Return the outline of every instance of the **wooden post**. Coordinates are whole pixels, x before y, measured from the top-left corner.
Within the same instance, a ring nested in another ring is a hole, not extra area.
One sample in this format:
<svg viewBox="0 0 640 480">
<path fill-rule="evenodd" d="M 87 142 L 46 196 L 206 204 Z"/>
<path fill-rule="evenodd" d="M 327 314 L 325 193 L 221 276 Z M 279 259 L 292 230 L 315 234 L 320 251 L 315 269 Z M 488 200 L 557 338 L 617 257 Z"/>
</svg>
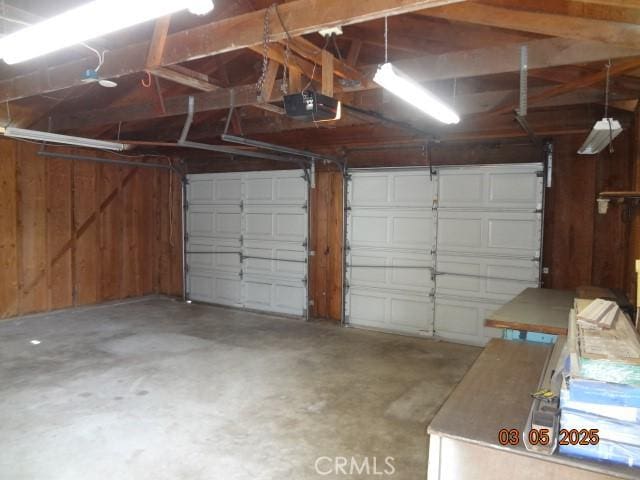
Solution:
<svg viewBox="0 0 640 480">
<path fill-rule="evenodd" d="M 329 52 L 323 49 L 322 54 L 322 94 L 327 95 L 325 96 L 333 97 L 334 91 L 334 85 L 333 81 L 334 73 L 334 56 Z"/>
</svg>

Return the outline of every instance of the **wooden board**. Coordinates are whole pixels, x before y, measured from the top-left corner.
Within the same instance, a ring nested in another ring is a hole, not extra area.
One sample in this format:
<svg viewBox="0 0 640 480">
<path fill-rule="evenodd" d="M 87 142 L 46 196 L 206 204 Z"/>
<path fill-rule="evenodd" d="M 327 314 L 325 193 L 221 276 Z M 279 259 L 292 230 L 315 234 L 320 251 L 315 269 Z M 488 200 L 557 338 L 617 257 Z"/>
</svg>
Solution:
<svg viewBox="0 0 640 480">
<path fill-rule="evenodd" d="M 310 260 L 309 277 L 310 275 L 309 293 L 310 299 L 314 301 L 310 311 L 312 316 L 339 321 L 342 316 L 342 266 L 343 222 L 343 180 L 341 172 L 319 170 L 316 174 L 316 188 L 311 190 L 311 249 L 316 253 Z"/>
<path fill-rule="evenodd" d="M 0 319 L 8 317 L 153 293 L 182 294 L 180 181 L 175 176 L 171 193 L 161 189 L 160 177 L 169 178 L 168 172 L 97 164 L 92 162 L 45 158 L 37 155 L 39 145 L 0 139 L 0 286 Z M 104 156 L 108 154 L 76 149 L 64 149 L 65 153 Z M 157 253 L 161 251 L 166 253 L 161 259 Z M 166 282 L 160 281 L 166 271 Z M 170 232 L 173 246 L 169 245 Z"/>
<path fill-rule="evenodd" d="M 0 142 L 0 286 L 0 318 L 9 317 L 17 314 L 18 285 L 17 216 L 16 194 L 17 190 L 16 180 L 17 172 L 17 166 L 15 158 L 15 150 L 10 142 Z"/>
<path fill-rule="evenodd" d="M 512 300 L 493 313 L 485 321 L 486 327 L 501 328 L 506 328 L 557 335 L 567 335 L 569 311 L 572 307 L 575 294 L 572 290 L 559 290 L 532 288 L 527 288 Z"/>
</svg>

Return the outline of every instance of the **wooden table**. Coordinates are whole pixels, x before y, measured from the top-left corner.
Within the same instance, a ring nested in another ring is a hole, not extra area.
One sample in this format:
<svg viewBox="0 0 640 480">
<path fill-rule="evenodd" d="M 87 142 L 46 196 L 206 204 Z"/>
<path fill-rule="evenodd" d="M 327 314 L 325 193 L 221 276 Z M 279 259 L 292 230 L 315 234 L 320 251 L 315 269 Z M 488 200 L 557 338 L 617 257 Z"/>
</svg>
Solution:
<svg viewBox="0 0 640 480">
<path fill-rule="evenodd" d="M 573 290 L 562 290 L 535 288 L 527 288 L 512 300 L 490 315 L 485 321 L 486 327 L 505 328 L 556 335 L 566 335 L 567 331 L 569 312 L 572 307 L 575 294 Z"/>
<path fill-rule="evenodd" d="M 493 339 L 442 407 L 428 428 L 430 436 L 428 480 L 456 480 L 460 479 L 489 480 L 541 480 L 591 480 L 618 479 L 637 480 L 640 476 L 640 469 L 580 459 L 557 454 L 547 456 L 527 451 L 521 442 L 516 446 L 502 446 L 498 441 L 498 431 L 503 428 L 523 430 L 531 407 L 530 393 L 536 390 L 544 366 L 552 347 L 548 345 Z"/>
</svg>

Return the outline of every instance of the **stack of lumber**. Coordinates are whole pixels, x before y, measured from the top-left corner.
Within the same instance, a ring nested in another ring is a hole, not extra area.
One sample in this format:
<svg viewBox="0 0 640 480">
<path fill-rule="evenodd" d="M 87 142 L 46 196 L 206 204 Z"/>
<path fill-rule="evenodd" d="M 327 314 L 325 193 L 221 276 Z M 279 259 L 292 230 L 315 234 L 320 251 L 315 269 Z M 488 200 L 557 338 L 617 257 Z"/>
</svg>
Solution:
<svg viewBox="0 0 640 480">
<path fill-rule="evenodd" d="M 597 299 L 593 301 L 577 300 L 570 318 L 567 342 L 568 352 L 566 375 L 560 395 L 561 429 L 568 431 L 597 431 L 597 438 L 585 445 L 578 442 L 570 442 L 566 445 L 559 444 L 559 451 L 564 454 L 620 463 L 633 467 L 640 467 L 640 340 L 629 318 L 612 302 Z"/>
</svg>

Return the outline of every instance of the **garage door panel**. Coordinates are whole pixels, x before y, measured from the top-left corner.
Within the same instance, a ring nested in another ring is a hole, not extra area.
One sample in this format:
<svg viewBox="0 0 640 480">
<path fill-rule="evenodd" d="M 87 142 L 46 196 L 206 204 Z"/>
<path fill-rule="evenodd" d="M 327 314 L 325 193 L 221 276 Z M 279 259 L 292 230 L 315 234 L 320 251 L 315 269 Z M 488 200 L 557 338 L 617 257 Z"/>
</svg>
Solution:
<svg viewBox="0 0 640 480">
<path fill-rule="evenodd" d="M 377 288 L 418 291 L 427 294 L 432 292 L 434 285 L 432 279 L 431 270 L 433 263 L 431 255 L 410 253 L 394 251 L 377 251 L 359 249 L 351 251 L 348 261 L 351 272 L 351 286 L 366 286 Z"/>
<path fill-rule="evenodd" d="M 195 176 L 190 176 L 187 191 L 187 199 L 190 204 L 232 204 L 239 205 L 241 198 L 241 186 L 242 188 L 241 174 L 207 174 Z"/>
<path fill-rule="evenodd" d="M 541 231 L 540 214 L 530 213 L 478 211 L 457 212 L 450 211 L 438 211 L 438 234 L 437 247 L 439 253 L 449 253 L 456 252 L 483 255 L 493 255 L 535 258 L 539 256 Z"/>
<path fill-rule="evenodd" d="M 524 164 L 503 166 L 451 168 L 444 167 L 439 170 L 438 207 L 442 209 L 496 210 L 527 210 L 532 211 L 542 208 L 542 178 L 536 173 L 541 171 L 543 167 L 539 164 Z"/>
<path fill-rule="evenodd" d="M 241 212 L 239 206 L 212 205 L 194 205 L 189 207 L 188 226 L 189 236 L 219 238 L 240 238 L 241 232 Z"/>
<path fill-rule="evenodd" d="M 217 271 L 197 270 L 194 269 L 189 272 L 189 295 L 191 299 L 205 302 L 238 307 L 241 306 L 241 280 L 239 275 L 226 272 Z"/>
<path fill-rule="evenodd" d="M 274 246 L 270 247 L 265 245 L 252 247 L 245 245 L 243 252 L 244 259 L 243 260 L 244 270 L 247 274 L 254 275 L 270 275 L 294 279 L 301 280 L 305 277 L 307 268 L 305 261 L 306 257 L 306 253 L 303 248 L 294 249 L 283 246 Z"/>
<path fill-rule="evenodd" d="M 429 173 L 425 169 L 417 171 L 356 172 L 351 174 L 351 184 L 349 190 L 349 201 L 351 207 L 366 208 L 405 208 L 410 207 L 423 208 L 427 205 L 431 205 L 433 201 L 433 188 Z"/>
<path fill-rule="evenodd" d="M 431 210 L 404 210 L 400 211 L 388 210 L 367 210 L 360 209 L 351 211 L 348 229 L 351 248 L 373 247 L 387 249 L 422 250 L 429 250 L 433 239 L 433 214 Z"/>
<path fill-rule="evenodd" d="M 306 210 L 300 207 L 291 207 L 275 206 L 273 207 L 255 206 L 245 208 L 244 213 L 245 228 L 244 229 L 244 238 L 248 240 L 257 240 L 283 242 L 296 242 L 301 244 L 305 241 L 308 228 Z"/>
<path fill-rule="evenodd" d="M 243 279 L 243 303 L 245 307 L 253 309 L 296 315 L 300 315 L 305 308 L 306 291 L 306 287 L 302 281 L 288 281 L 280 278 L 261 276 L 246 275 Z"/>
<path fill-rule="evenodd" d="M 501 304 L 478 301 L 471 301 L 461 298 L 440 296 L 435 299 L 435 330 L 437 335 L 449 339 L 482 345 L 486 344 L 491 338 L 499 338 L 502 330 L 485 327 L 483 322 L 491 313 L 499 308 Z"/>
<path fill-rule="evenodd" d="M 438 257 L 438 273 L 436 295 L 449 295 L 471 297 L 478 299 L 491 299 L 495 301 L 506 302 L 526 288 L 538 286 L 539 263 L 525 260 L 475 257 L 443 256 Z"/>
<path fill-rule="evenodd" d="M 304 205 L 307 198 L 307 184 L 303 177 L 302 171 L 296 171 L 290 172 L 273 172 L 265 173 L 257 172 L 245 174 L 243 178 L 245 191 L 244 200 L 245 204 L 251 205 L 280 204 L 295 204 Z"/>
<path fill-rule="evenodd" d="M 350 325 L 423 335 L 431 335 L 433 330 L 433 305 L 431 297 L 420 295 L 411 295 L 402 292 L 352 287 L 350 291 L 349 320 Z"/>
<path fill-rule="evenodd" d="M 240 245 L 239 241 L 229 240 L 218 240 L 209 238 L 191 237 L 188 243 L 188 264 L 190 268 L 213 270 L 220 270 L 238 273 L 241 269 L 240 254 Z"/>
</svg>

